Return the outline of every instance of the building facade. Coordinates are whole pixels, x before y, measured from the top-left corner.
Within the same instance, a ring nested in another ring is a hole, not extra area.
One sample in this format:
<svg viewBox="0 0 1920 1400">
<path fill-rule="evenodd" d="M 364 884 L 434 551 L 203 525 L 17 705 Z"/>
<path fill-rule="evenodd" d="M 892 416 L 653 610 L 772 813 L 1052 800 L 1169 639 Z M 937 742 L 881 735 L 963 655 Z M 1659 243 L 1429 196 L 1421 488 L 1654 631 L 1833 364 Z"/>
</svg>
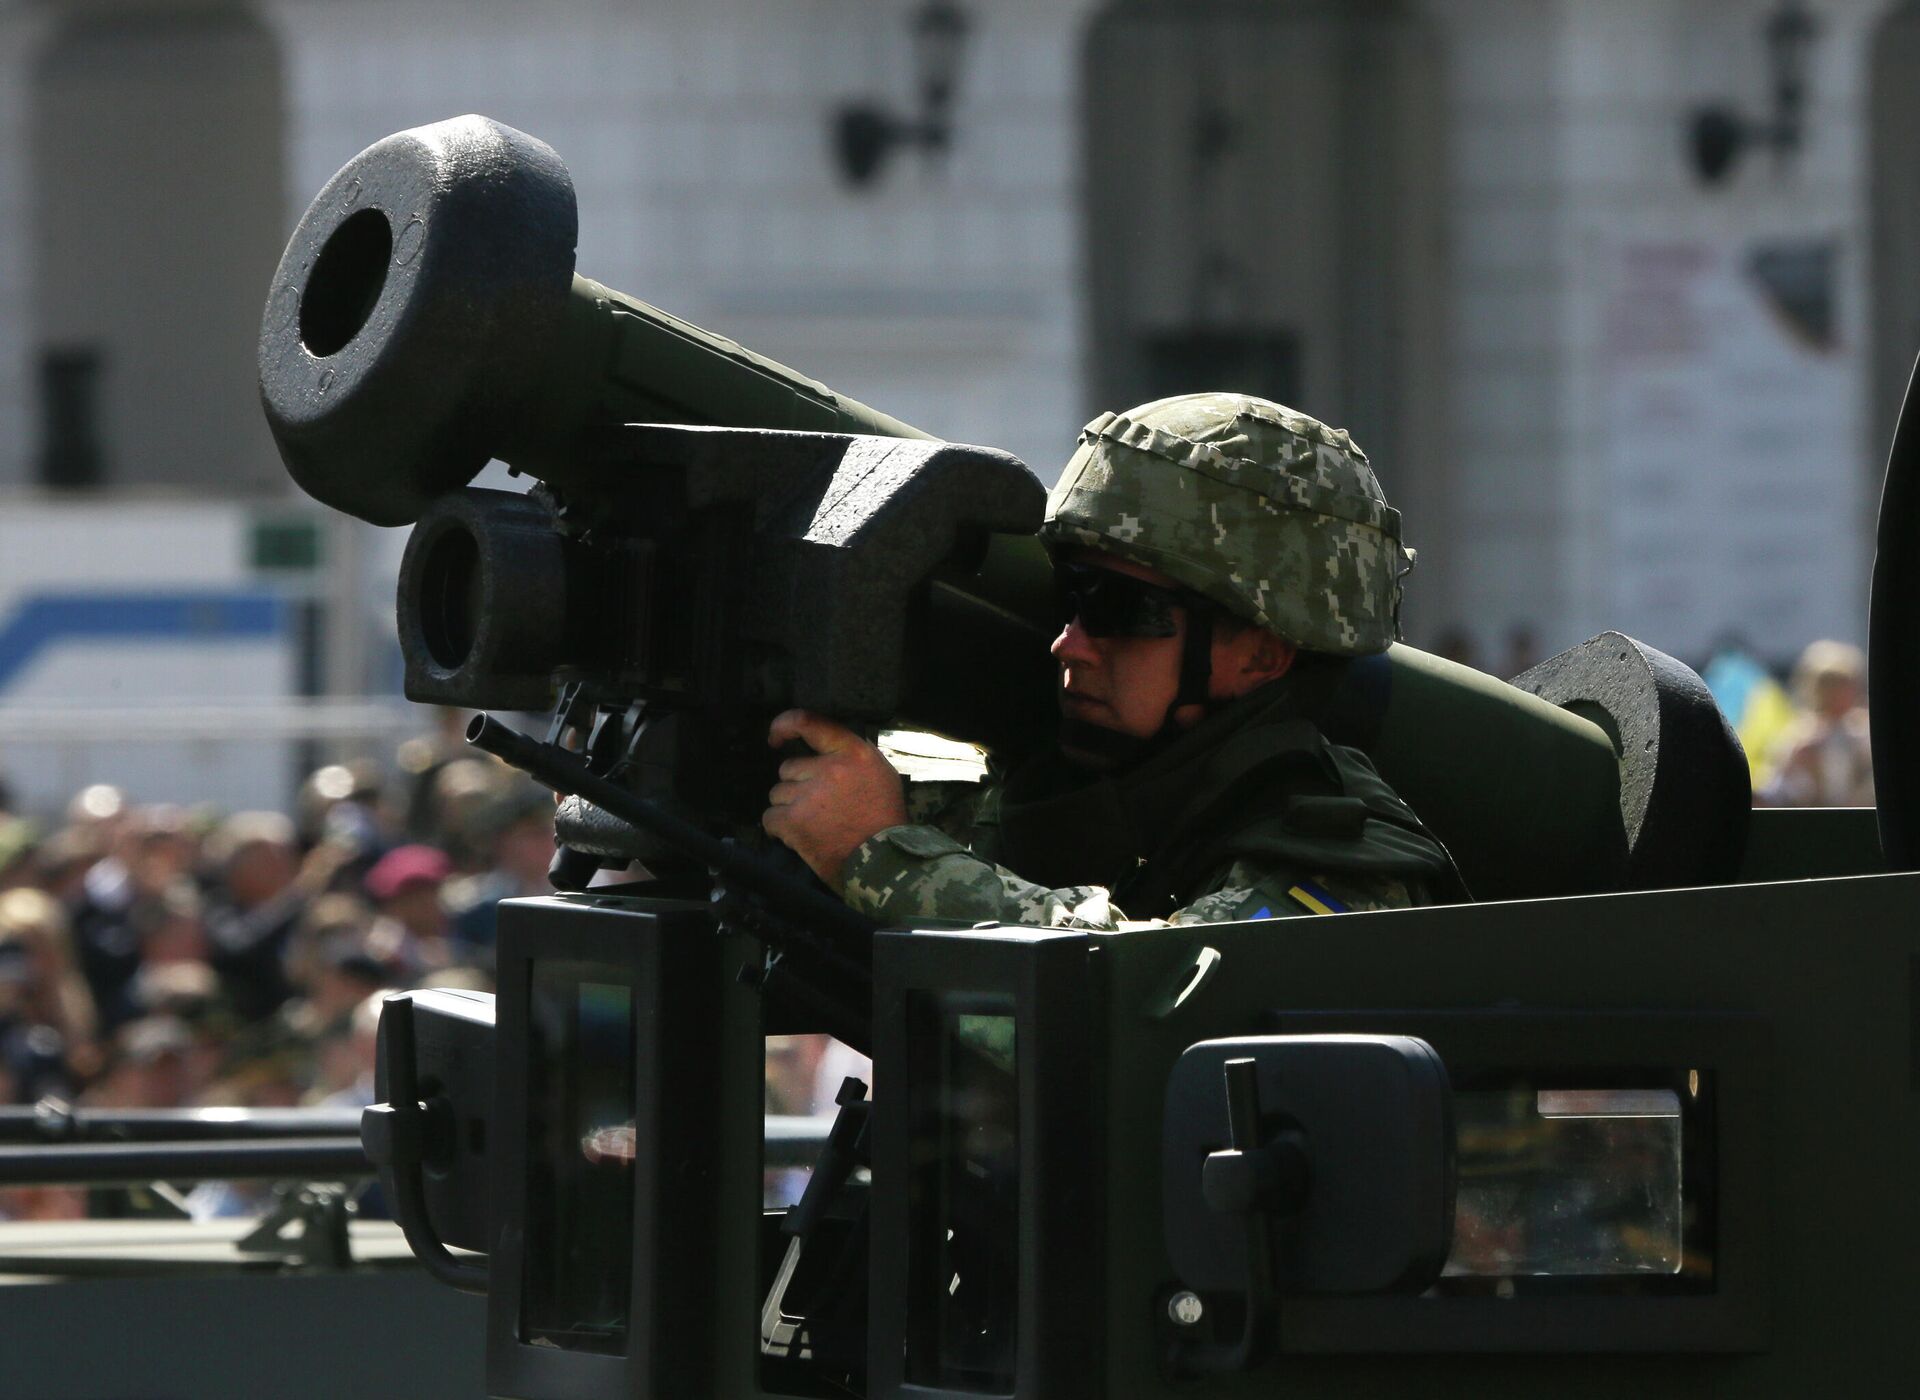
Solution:
<svg viewBox="0 0 1920 1400">
<path fill-rule="evenodd" d="M 1730 632 L 1778 662 L 1818 635 L 1863 638 L 1875 502 L 1891 422 L 1920 338 L 1920 177 L 1908 134 L 1920 95 L 1920 7 L 1903 0 L 905 0 L 557 0 L 537 7 L 468 0 L 0 0 L 0 497 L 20 508 L 45 489 L 89 490 L 129 502 L 166 492 L 285 502 L 288 487 L 256 408 L 252 352 L 265 288 L 292 222 L 340 163 L 389 131 L 474 110 L 541 136 L 567 160 L 580 198 L 579 271 L 725 334 L 933 433 L 1012 449 L 1049 480 L 1094 411 L 1190 388 L 1245 387 L 1350 427 L 1372 455 L 1422 557 L 1409 589 L 1409 640 L 1465 639 L 1494 671 L 1512 649 L 1544 654 L 1612 626 L 1694 661 Z M 930 11 L 963 18 L 942 143 L 894 142 L 857 181 L 834 140 L 850 106 L 919 121 L 928 76 L 914 42 Z M 404 532 L 334 526 L 336 633 L 377 630 Z M 333 643 L 326 684 L 348 692 L 391 683 L 378 636 Z"/>
</svg>

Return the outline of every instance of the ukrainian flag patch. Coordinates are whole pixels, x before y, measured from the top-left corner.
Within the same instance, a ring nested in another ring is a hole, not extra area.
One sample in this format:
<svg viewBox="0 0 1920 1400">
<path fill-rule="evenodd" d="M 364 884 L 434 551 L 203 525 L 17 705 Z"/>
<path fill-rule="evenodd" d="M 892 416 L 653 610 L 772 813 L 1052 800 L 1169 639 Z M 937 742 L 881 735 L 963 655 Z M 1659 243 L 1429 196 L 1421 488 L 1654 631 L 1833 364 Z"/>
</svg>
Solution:
<svg viewBox="0 0 1920 1400">
<path fill-rule="evenodd" d="M 1320 887 L 1305 880 L 1292 886 L 1287 892 L 1290 897 L 1314 914 L 1326 914 L 1347 912 L 1349 907 Z"/>
</svg>

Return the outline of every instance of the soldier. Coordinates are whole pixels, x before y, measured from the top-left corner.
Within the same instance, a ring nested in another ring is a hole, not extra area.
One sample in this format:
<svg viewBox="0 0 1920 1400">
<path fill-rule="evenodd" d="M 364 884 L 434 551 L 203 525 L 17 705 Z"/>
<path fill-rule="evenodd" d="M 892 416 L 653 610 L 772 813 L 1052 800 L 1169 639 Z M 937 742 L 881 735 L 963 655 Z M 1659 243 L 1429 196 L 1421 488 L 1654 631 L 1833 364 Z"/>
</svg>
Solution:
<svg viewBox="0 0 1920 1400">
<path fill-rule="evenodd" d="M 1342 658 L 1382 651 L 1396 636 L 1402 577 L 1413 562 L 1366 459 L 1345 433 L 1264 399 L 1218 393 L 1174 397 L 1093 420 L 1049 497 L 1041 535 L 1053 558 L 1064 626 L 1050 648 L 1060 664 L 1061 735 L 1058 751 L 1024 763 L 984 790 L 966 822 L 915 823 L 901 782 L 877 747 L 841 725 L 800 710 L 776 718 L 768 742 L 805 741 L 815 753 L 785 761 L 762 822 L 852 906 L 893 924 L 928 918 L 1110 929 L 1140 921 L 1209 922 L 1404 906 L 1464 896 L 1449 856 L 1358 751 L 1330 744 L 1306 715 L 1307 697 Z"/>
</svg>

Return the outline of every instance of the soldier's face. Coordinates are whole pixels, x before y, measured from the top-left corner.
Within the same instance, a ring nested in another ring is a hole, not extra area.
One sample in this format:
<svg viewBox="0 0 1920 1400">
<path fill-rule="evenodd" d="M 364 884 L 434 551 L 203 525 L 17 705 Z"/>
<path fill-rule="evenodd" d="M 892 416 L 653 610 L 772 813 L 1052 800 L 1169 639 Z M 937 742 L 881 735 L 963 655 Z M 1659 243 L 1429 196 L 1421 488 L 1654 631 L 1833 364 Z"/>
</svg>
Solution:
<svg viewBox="0 0 1920 1400">
<path fill-rule="evenodd" d="M 1169 637 L 1091 636 L 1077 616 L 1068 621 L 1050 648 L 1060 667 L 1060 702 L 1063 715 L 1140 739 L 1158 733 L 1177 692 L 1182 644 L 1187 621 L 1185 608 L 1174 609 L 1175 635 Z M 1127 560 L 1092 550 L 1076 555 L 1074 561 L 1165 587 L 1177 586 L 1163 574 Z"/>
<path fill-rule="evenodd" d="M 1189 616 L 1184 605 L 1172 608 L 1173 630 L 1170 636 L 1093 635 L 1078 616 L 1068 619 L 1050 649 L 1060 668 L 1060 703 L 1063 716 L 1143 740 L 1159 733 L 1178 690 L 1181 658 Z M 1209 697 L 1214 700 L 1233 700 L 1286 673 L 1297 653 L 1291 644 L 1258 627 L 1216 623 L 1212 640 Z M 1178 588 L 1174 580 L 1155 570 L 1099 551 L 1085 550 L 1068 555 L 1071 562 L 1099 568 L 1165 588 Z M 1183 728 L 1198 722 L 1204 712 L 1200 704 L 1186 704 L 1173 712 L 1172 723 Z M 1070 757 L 1095 760 L 1097 756 L 1068 753 Z"/>
</svg>

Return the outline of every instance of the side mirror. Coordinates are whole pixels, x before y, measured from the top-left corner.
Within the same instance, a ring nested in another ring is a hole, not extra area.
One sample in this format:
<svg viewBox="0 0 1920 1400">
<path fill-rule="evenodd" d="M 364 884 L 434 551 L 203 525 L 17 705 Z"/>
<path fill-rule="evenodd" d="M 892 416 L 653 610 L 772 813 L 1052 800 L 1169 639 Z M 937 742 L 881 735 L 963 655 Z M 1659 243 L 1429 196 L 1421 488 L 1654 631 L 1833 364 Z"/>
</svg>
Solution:
<svg viewBox="0 0 1920 1400">
<path fill-rule="evenodd" d="M 446 1245 L 482 1252 L 488 1248 L 489 1160 L 487 1121 L 493 1106 L 494 997 L 489 994 L 453 989 L 429 989 L 396 994 L 383 1003 L 377 1046 L 376 1093 L 380 1100 L 362 1113 L 362 1141 L 411 1248 L 435 1277 L 464 1291 L 485 1292 L 484 1261 L 461 1260 L 449 1254 Z"/>
<path fill-rule="evenodd" d="M 1183 1334 L 1176 1363 L 1183 1371 L 1204 1373 L 1248 1368 L 1270 1349 L 1280 1294 L 1420 1293 L 1440 1275 L 1451 1245 L 1454 1196 L 1454 1142 L 1450 1085 L 1441 1059 L 1425 1041 L 1403 1036 L 1301 1035 L 1210 1040 L 1184 1051 L 1169 1078 L 1163 1116 L 1162 1209 L 1166 1248 L 1182 1287 L 1168 1300 L 1168 1319 Z M 1239 1338 L 1229 1344 L 1211 1342 L 1205 1322 L 1232 1309 L 1210 1307 L 1209 1295 L 1221 1301 L 1238 1294 L 1245 1312 Z"/>
</svg>

